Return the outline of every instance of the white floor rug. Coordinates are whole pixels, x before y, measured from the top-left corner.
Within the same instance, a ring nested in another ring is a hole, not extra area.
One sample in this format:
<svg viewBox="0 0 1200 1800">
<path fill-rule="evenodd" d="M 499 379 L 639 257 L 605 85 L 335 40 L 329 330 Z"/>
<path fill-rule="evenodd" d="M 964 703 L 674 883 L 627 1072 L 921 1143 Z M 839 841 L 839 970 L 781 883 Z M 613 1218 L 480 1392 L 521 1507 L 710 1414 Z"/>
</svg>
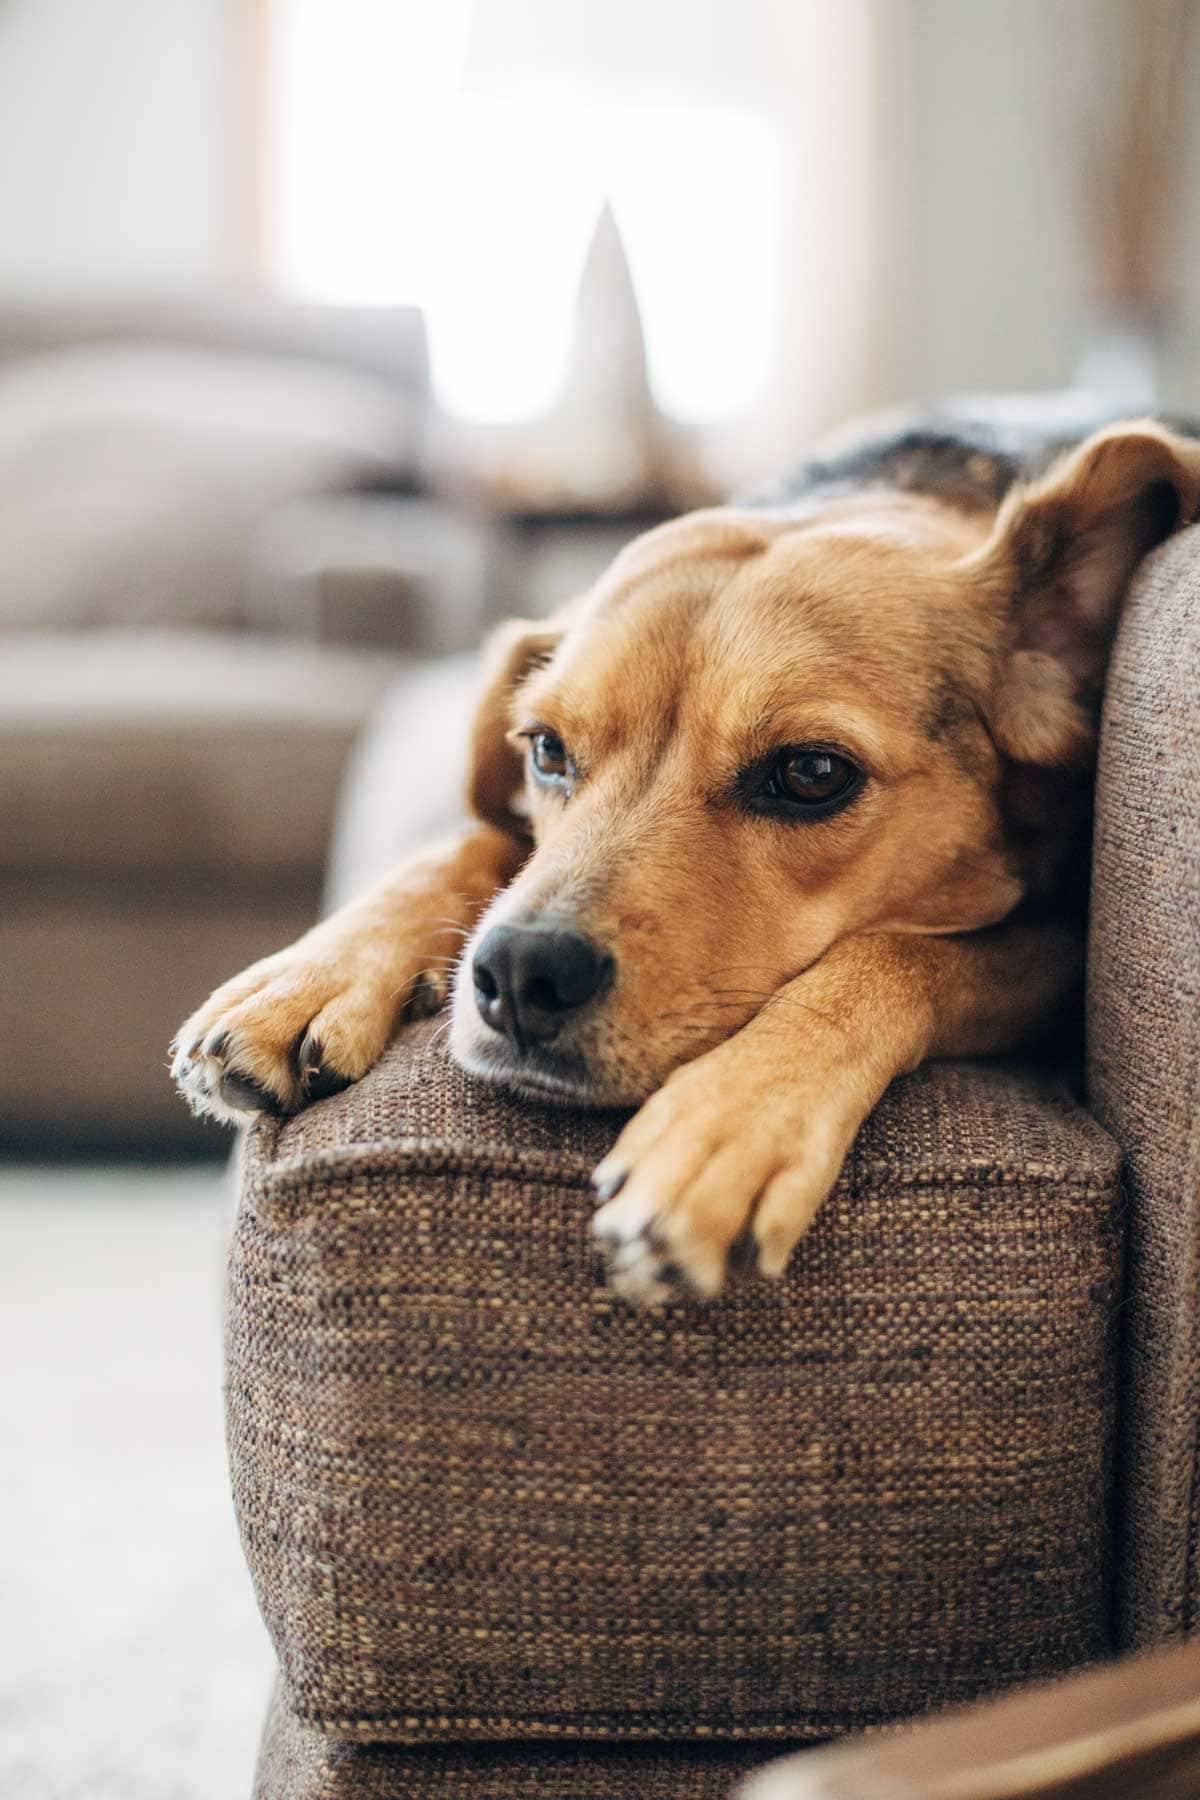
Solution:
<svg viewBox="0 0 1200 1800">
<path fill-rule="evenodd" d="M 0 1169 L 0 1794 L 7 1800 L 246 1800 L 273 1661 L 240 1554 L 227 1488 L 221 1415 L 220 1274 L 224 1220 L 223 1178 L 209 1171 Z"/>
</svg>

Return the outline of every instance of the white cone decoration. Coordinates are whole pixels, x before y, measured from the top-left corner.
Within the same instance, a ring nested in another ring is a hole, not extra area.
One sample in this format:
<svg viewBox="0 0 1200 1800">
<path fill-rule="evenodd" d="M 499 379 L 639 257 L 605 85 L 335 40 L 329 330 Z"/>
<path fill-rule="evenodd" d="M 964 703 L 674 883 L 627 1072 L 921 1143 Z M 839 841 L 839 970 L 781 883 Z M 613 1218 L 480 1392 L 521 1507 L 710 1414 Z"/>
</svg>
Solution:
<svg viewBox="0 0 1200 1800">
<path fill-rule="evenodd" d="M 656 407 L 648 381 L 644 335 L 631 273 L 615 216 L 606 202 L 598 217 L 577 291 L 571 343 L 560 397 L 544 417 L 517 425 L 453 431 L 449 459 L 469 486 L 482 489 L 491 503 L 511 511 L 609 513 L 650 506 L 680 510 L 712 499 L 712 488 L 701 475 L 681 429 L 668 424 Z"/>
</svg>

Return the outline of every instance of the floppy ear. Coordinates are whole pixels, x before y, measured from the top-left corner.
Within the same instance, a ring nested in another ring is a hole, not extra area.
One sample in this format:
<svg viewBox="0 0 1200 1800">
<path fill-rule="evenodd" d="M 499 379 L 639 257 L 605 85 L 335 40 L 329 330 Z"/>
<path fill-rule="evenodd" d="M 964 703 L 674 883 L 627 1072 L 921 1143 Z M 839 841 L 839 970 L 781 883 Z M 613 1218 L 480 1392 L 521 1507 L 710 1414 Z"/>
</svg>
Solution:
<svg viewBox="0 0 1200 1800">
<path fill-rule="evenodd" d="M 511 704 L 516 687 L 539 663 L 548 659 L 562 638 L 562 626 L 552 620 L 541 624 L 515 619 L 500 627 L 490 639 L 485 655 L 484 686 L 473 721 L 469 751 L 468 798 L 472 810 L 482 819 L 520 837 L 529 837 L 529 823 L 512 804 L 523 785 L 523 760 L 506 736 L 512 727 Z"/>
<path fill-rule="evenodd" d="M 991 729 L 1000 748 L 1015 760 L 1053 766 L 1077 765 L 1090 759 L 1096 734 L 1099 697 L 1122 598 L 1137 565 L 1148 551 L 1200 512 L 1200 445 L 1147 421 L 1105 428 L 1062 459 L 1040 480 L 1013 490 L 1004 502 L 990 540 L 973 560 L 1008 612 L 1009 645 L 991 704 Z"/>
</svg>

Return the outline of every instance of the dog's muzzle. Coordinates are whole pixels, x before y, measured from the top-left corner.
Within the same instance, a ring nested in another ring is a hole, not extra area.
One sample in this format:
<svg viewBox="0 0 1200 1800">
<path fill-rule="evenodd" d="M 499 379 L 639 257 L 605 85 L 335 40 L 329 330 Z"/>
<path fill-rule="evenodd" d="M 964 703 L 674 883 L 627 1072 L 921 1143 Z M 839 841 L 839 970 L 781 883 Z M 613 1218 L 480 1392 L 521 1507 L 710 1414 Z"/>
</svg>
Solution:
<svg viewBox="0 0 1200 1800">
<path fill-rule="evenodd" d="M 548 919 L 528 924 L 506 924 L 493 927 L 474 950 L 472 965 L 475 1003 L 480 1016 L 491 1029 L 509 1038 L 520 1051 L 556 1040 L 589 1003 L 596 1001 L 611 985 L 616 971 L 613 957 L 579 931 Z"/>
</svg>

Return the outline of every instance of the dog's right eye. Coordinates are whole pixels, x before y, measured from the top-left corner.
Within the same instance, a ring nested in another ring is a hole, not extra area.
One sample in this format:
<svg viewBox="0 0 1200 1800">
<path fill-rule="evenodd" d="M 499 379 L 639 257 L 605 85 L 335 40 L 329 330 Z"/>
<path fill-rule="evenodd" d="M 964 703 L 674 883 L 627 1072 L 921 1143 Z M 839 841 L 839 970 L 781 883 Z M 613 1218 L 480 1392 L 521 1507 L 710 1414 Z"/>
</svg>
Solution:
<svg viewBox="0 0 1200 1800">
<path fill-rule="evenodd" d="M 569 758 L 564 744 L 557 734 L 547 730 L 538 730 L 529 734 L 530 758 L 535 772 L 542 780 L 553 781 L 566 779 L 570 771 Z"/>
<path fill-rule="evenodd" d="M 849 805 L 866 785 L 866 775 L 852 759 L 833 747 L 820 744 L 787 745 L 744 772 L 739 782 L 744 804 L 757 813 L 786 820 L 814 822 L 825 819 Z"/>
</svg>

